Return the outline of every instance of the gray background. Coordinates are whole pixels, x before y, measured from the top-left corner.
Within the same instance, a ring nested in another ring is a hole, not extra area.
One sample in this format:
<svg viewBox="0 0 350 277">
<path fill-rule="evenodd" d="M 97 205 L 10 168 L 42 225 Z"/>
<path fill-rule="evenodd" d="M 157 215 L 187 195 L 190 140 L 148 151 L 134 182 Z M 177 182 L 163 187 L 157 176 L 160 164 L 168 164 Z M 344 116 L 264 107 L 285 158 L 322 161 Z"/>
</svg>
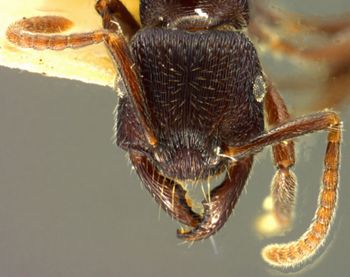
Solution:
<svg viewBox="0 0 350 277">
<path fill-rule="evenodd" d="M 317 198 L 326 138 L 325 134 L 317 134 L 298 139 L 296 172 L 299 178 L 297 214 L 295 229 L 282 238 L 261 239 L 254 230 L 254 219 L 262 212 L 261 203 L 268 192 L 273 169 L 269 149 L 258 155 L 251 176 L 234 214 L 223 229 L 215 237 L 217 254 L 209 240 L 195 244 L 191 247 L 180 245 L 174 233 L 178 225 L 162 212 L 158 218 L 158 207 L 147 192 L 141 188 L 139 179 L 131 170 L 124 153 L 112 144 L 113 110 L 117 100 L 111 89 L 70 81 L 44 77 L 19 71 L 0 68 L 0 277 L 49 276 L 263 276 L 278 276 L 285 274 L 266 265 L 260 257 L 260 249 L 269 242 L 287 241 L 295 238 L 303 232 L 312 218 Z M 342 109 L 341 114 L 345 124 L 339 206 L 334 226 L 321 255 L 302 269 L 288 271 L 291 275 L 306 276 L 349 276 L 349 207 L 349 179 L 350 165 L 348 155 L 350 109 Z M 326 1 L 274 1 L 298 11 L 304 11 L 315 14 L 325 10 L 333 14 L 350 8 L 349 0 Z M 291 105 L 298 105 L 292 94 L 286 94 Z M 279 65 L 271 60 L 272 68 Z"/>
</svg>

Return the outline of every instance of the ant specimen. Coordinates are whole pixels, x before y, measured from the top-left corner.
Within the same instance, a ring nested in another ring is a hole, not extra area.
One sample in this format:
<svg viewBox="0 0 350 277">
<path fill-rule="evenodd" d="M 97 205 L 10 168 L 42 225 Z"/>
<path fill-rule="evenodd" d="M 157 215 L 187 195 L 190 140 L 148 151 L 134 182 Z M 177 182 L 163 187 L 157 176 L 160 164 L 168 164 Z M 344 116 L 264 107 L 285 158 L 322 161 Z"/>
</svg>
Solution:
<svg viewBox="0 0 350 277">
<path fill-rule="evenodd" d="M 103 29 L 90 32 L 65 35 L 55 34 L 71 28 L 70 20 L 57 16 L 32 17 L 15 22 L 7 30 L 7 39 L 19 47 L 59 50 L 67 48 L 77 48 L 96 43 L 104 43 L 121 77 L 115 84 L 120 96 L 117 112 L 116 133 L 117 145 L 128 152 L 132 164 L 146 188 L 169 215 L 190 228 L 189 230 L 177 230 L 178 237 L 187 241 L 195 241 L 205 239 L 213 235 L 225 224 L 240 196 L 250 172 L 255 154 L 267 146 L 272 146 L 274 163 L 277 171 L 272 181 L 271 194 L 273 200 L 275 217 L 281 225 L 288 225 L 292 217 L 297 180 L 292 170 L 295 163 L 293 138 L 318 131 L 328 131 L 327 147 L 324 160 L 323 182 L 315 216 L 308 230 L 298 239 L 289 243 L 269 245 L 262 250 L 263 258 L 272 265 L 286 267 L 298 264 L 311 257 L 325 240 L 335 213 L 337 194 L 341 136 L 341 122 L 336 112 L 324 111 L 292 119 L 280 95 L 263 72 L 254 45 L 241 30 L 249 24 L 249 9 L 248 0 L 226 0 L 222 1 L 202 0 L 141 0 L 140 5 L 141 27 L 119 0 L 98 0 L 95 7 L 102 19 Z M 202 202 L 204 212 L 198 213 L 194 210 L 183 183 L 189 180 L 205 180 L 224 173 L 225 178 L 220 185 L 211 191 Z"/>
</svg>

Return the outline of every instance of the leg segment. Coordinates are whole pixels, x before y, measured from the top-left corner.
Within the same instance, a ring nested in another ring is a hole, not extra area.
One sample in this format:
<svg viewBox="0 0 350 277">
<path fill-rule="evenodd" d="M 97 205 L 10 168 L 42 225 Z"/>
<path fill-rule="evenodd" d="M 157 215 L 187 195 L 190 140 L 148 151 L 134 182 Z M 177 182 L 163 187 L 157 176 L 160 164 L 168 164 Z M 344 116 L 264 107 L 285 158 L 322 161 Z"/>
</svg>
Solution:
<svg viewBox="0 0 350 277">
<path fill-rule="evenodd" d="M 290 140 L 277 143 L 279 144 L 272 145 L 274 163 L 278 170 L 272 180 L 271 193 L 273 204 L 273 213 L 280 227 L 284 228 L 288 226 L 292 219 L 294 210 L 295 194 L 297 182 L 295 174 L 291 169 L 295 163 L 294 143 Z M 267 121 L 270 126 L 275 126 L 288 121 L 290 117 L 283 100 L 272 84 L 268 84 L 268 91 L 265 97 L 265 108 L 267 115 Z"/>
<path fill-rule="evenodd" d="M 228 175 L 221 185 L 217 187 L 210 192 L 210 196 L 207 196 L 207 200 L 202 201 L 204 208 L 204 216 L 199 225 L 189 231 L 177 230 L 178 237 L 190 241 L 195 241 L 205 239 L 213 235 L 224 225 L 231 213 L 239 197 L 249 175 L 253 161 L 252 155 L 231 165 L 227 173 Z"/>
<path fill-rule="evenodd" d="M 9 27 L 6 34 L 9 41 L 21 47 L 39 50 L 49 49 L 54 50 L 63 50 L 69 48 L 78 48 L 102 42 L 108 31 L 122 31 L 123 35 L 129 38 L 139 29 L 139 25 L 133 17 L 119 0 L 101 0 L 96 3 L 96 9 L 102 17 L 103 23 L 103 29 L 90 32 L 65 35 L 60 35 L 54 34 L 69 30 L 74 25 L 72 21 L 61 16 L 47 16 L 26 18 L 16 22 Z"/>
<path fill-rule="evenodd" d="M 272 129 L 266 133 L 255 139 L 245 146 L 238 148 L 228 148 L 224 154 L 230 156 L 234 159 L 240 159 L 240 158 L 258 151 L 263 147 L 269 145 L 317 131 L 325 130 L 329 131 L 327 149 L 325 155 L 324 163 L 323 180 L 319 196 L 318 206 L 314 218 L 307 231 L 298 239 L 289 243 L 283 244 L 275 244 L 269 245 L 263 249 L 262 254 L 264 259 L 269 263 L 276 266 L 285 267 L 294 266 L 312 257 L 323 243 L 330 229 L 331 224 L 335 214 L 336 207 L 340 153 L 341 133 L 341 123 L 336 113 L 325 111 L 296 119 L 280 125 Z"/>
<path fill-rule="evenodd" d="M 63 35 L 51 34 L 61 32 L 70 29 L 73 24 L 71 21 L 63 17 L 57 16 L 45 16 L 41 17 L 32 17 L 18 21 L 8 27 L 6 35 L 8 40 L 12 43 L 20 47 L 31 48 L 38 50 L 43 50 L 47 49 L 56 50 L 63 50 L 69 48 L 79 48 L 102 42 L 107 33 L 105 30 L 100 30 L 84 33 L 75 33 L 67 35 Z"/>
</svg>

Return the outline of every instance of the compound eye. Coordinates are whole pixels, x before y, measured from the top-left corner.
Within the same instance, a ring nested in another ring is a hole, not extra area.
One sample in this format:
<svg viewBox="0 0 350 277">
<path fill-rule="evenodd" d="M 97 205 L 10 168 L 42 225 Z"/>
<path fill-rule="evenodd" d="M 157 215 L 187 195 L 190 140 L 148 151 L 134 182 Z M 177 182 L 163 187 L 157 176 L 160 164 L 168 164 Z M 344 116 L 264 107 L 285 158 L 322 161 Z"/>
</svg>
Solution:
<svg viewBox="0 0 350 277">
<path fill-rule="evenodd" d="M 255 98 L 257 102 L 262 102 L 266 94 L 267 90 L 267 86 L 265 81 L 262 75 L 258 75 L 255 79 L 253 86 L 253 93 Z"/>
</svg>

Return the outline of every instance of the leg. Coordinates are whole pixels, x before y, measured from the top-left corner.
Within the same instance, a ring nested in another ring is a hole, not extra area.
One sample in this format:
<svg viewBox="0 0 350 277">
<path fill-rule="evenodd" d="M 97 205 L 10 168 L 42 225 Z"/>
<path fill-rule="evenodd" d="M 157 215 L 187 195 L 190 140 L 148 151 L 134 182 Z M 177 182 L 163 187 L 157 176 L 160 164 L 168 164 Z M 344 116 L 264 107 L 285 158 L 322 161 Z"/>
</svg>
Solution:
<svg viewBox="0 0 350 277">
<path fill-rule="evenodd" d="M 33 17 L 20 20 L 9 26 L 6 33 L 7 39 L 12 43 L 20 47 L 31 48 L 38 50 L 43 50 L 47 49 L 56 50 L 63 50 L 69 48 L 78 48 L 102 42 L 106 34 L 106 31 L 101 30 L 85 33 L 77 33 L 68 35 L 64 35 L 50 34 L 61 32 L 68 30 L 72 27 L 73 22 L 63 17 L 57 16 L 44 16 L 42 17 Z"/>
<path fill-rule="evenodd" d="M 96 3 L 95 8 L 102 17 L 103 23 L 103 29 L 90 32 L 66 35 L 59 35 L 55 34 L 69 30 L 75 24 L 70 20 L 61 16 L 41 16 L 22 19 L 9 26 L 6 35 L 9 41 L 18 46 L 26 48 L 32 48 L 38 50 L 50 49 L 53 50 L 63 50 L 67 48 L 78 48 L 102 42 L 109 30 L 113 32 L 117 31 L 122 33 L 129 38 L 139 29 L 139 25 L 133 17 L 119 0 L 100 0 Z"/>
<path fill-rule="evenodd" d="M 39 50 L 49 49 L 54 50 L 63 50 L 67 48 L 78 48 L 102 42 L 106 34 L 110 31 L 114 32 L 118 31 L 129 38 L 139 29 L 139 25 L 122 3 L 118 0 L 99 0 L 95 6 L 97 12 L 101 15 L 103 23 L 103 29 L 90 32 L 66 35 L 52 35 L 50 34 L 60 33 L 68 30 L 73 27 L 74 23 L 70 20 L 61 16 L 41 16 L 22 19 L 9 26 L 6 34 L 9 41 L 21 47 L 27 48 L 31 48 Z"/>
<path fill-rule="evenodd" d="M 261 136 L 254 139 L 248 144 L 239 148 L 228 148 L 224 154 L 236 160 L 261 150 L 262 147 L 280 142 L 281 141 L 292 139 L 299 136 L 317 131 L 326 130 L 329 132 L 328 137 L 328 142 L 324 160 L 323 183 L 320 192 L 319 200 L 315 216 L 307 231 L 297 240 L 286 244 L 272 244 L 264 248 L 262 254 L 264 259 L 269 263 L 273 265 L 283 267 L 294 266 L 312 257 L 322 244 L 328 233 L 335 214 L 337 195 L 341 134 L 341 123 L 336 113 L 325 111 L 296 119 L 279 125 Z"/>
<path fill-rule="evenodd" d="M 294 208 L 296 188 L 297 184 L 296 177 L 291 168 L 295 165 L 295 161 L 294 144 L 292 140 L 280 142 L 272 146 L 274 162 L 277 170 L 272 180 L 270 197 L 272 200 L 272 215 L 269 213 L 260 218 L 258 226 L 260 232 L 270 235 L 271 234 L 279 233 L 289 227 L 294 215 Z M 283 100 L 271 83 L 270 82 L 264 101 L 266 113 L 266 119 L 269 126 L 273 127 L 279 124 L 286 122 L 290 119 L 288 112 Z M 273 220 L 273 225 L 272 222 L 266 223 L 267 220 Z"/>
</svg>

